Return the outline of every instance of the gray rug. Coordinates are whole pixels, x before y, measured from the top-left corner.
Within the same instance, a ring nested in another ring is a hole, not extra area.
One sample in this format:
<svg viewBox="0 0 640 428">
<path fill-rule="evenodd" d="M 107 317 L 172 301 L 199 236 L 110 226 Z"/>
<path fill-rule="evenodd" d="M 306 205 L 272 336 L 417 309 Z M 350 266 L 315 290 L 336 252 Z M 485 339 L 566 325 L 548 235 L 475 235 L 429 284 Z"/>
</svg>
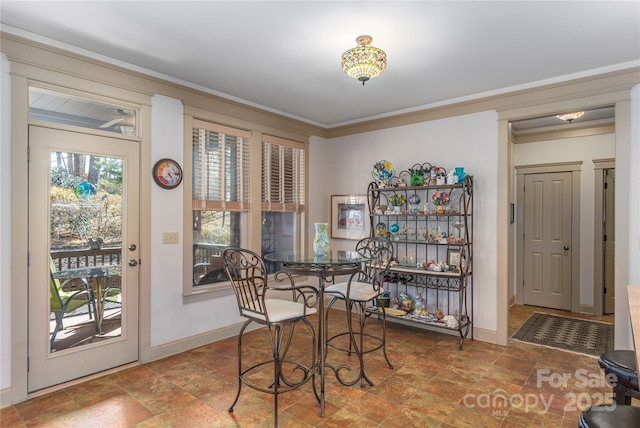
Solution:
<svg viewBox="0 0 640 428">
<path fill-rule="evenodd" d="M 614 340 L 614 324 L 565 317 L 541 313 L 533 313 L 521 327 L 513 334 L 512 339 L 525 342 L 593 356 L 598 356 L 607 351 L 613 350 Z"/>
</svg>

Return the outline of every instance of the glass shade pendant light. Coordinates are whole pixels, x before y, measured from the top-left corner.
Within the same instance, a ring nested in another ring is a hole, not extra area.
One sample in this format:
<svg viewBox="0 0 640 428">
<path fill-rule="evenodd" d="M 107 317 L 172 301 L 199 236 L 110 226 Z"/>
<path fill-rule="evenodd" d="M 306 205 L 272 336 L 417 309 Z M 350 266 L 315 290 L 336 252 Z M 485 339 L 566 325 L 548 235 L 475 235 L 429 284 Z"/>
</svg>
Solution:
<svg viewBox="0 0 640 428">
<path fill-rule="evenodd" d="M 556 117 L 562 120 L 566 121 L 570 123 L 574 120 L 579 118 L 584 115 L 584 111 L 581 111 L 577 112 L 569 113 L 557 115 Z"/>
<path fill-rule="evenodd" d="M 342 54 L 342 69 L 348 75 L 362 82 L 363 85 L 367 81 L 381 74 L 387 66 L 387 57 L 385 52 L 381 49 L 370 46 L 373 37 L 366 35 L 362 35 L 356 38 L 358 46 L 348 50 Z"/>
</svg>

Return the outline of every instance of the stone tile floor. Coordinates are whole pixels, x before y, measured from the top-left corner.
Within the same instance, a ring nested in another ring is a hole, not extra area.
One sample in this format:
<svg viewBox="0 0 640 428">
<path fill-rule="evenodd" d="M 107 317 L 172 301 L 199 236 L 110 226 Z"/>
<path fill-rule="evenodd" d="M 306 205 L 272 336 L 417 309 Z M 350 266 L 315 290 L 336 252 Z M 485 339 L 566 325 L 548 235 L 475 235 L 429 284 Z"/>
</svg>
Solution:
<svg viewBox="0 0 640 428">
<path fill-rule="evenodd" d="M 279 427 L 576 427 L 580 412 L 589 405 L 609 400 L 611 389 L 603 383 L 596 358 L 512 341 L 507 347 L 465 339 L 463 350 L 458 350 L 458 337 L 389 322 L 387 351 L 394 367 L 389 369 L 380 350 L 367 355 L 365 361 L 367 372 L 376 385 L 344 387 L 338 383 L 333 374 L 328 374 L 326 414 L 322 419 L 310 383 L 279 397 Z M 48 427 L 266 427 L 273 425 L 273 396 L 244 387 L 233 413 L 227 411 L 237 392 L 237 340 L 230 338 L 148 364 L 142 365 L 55 392 L 3 409 L 0 421 L 1 428 L 41 426 Z M 269 355 L 267 334 L 262 330 L 248 333 L 243 347 L 246 362 L 257 361 Z M 540 308 L 513 306 L 510 313 L 510 329 L 512 333 L 533 311 L 547 311 Z M 309 341 L 296 338 L 290 354 L 292 358 L 310 358 Z M 327 361 L 331 364 L 347 363 L 356 367 L 355 357 L 330 349 Z M 343 312 L 332 313 L 331 329 L 336 330 L 345 327 Z M 267 381 L 272 374 L 270 369 L 254 377 Z M 372 320 L 371 328 L 379 328 L 379 322 Z M 596 318 L 612 322 L 613 316 Z"/>
</svg>

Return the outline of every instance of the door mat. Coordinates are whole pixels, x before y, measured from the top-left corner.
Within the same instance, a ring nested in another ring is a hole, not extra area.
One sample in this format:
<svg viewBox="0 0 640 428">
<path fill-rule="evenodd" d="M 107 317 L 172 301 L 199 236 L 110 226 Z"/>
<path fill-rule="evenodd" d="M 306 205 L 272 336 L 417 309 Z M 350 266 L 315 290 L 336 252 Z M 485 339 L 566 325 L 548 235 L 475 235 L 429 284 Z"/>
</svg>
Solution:
<svg viewBox="0 0 640 428">
<path fill-rule="evenodd" d="M 526 321 L 512 336 L 512 339 L 520 341 L 592 356 L 597 356 L 614 349 L 614 325 L 602 322 L 578 319 L 535 312 Z"/>
</svg>

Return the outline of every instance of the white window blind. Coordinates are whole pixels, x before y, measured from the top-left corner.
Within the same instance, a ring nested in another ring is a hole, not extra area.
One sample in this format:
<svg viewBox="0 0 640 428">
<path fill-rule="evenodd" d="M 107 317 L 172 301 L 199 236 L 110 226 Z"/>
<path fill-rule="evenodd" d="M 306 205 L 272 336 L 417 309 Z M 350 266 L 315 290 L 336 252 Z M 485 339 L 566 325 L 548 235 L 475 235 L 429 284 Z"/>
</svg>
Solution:
<svg viewBox="0 0 640 428">
<path fill-rule="evenodd" d="M 193 124 L 192 159 L 193 175 L 193 210 L 222 211 L 247 211 L 249 207 L 249 148 L 250 132 L 194 119 Z"/>
<path fill-rule="evenodd" d="M 300 212 L 304 211 L 304 199 L 305 151 L 304 144 L 267 135 L 263 135 L 262 184 L 262 211 Z"/>
</svg>

